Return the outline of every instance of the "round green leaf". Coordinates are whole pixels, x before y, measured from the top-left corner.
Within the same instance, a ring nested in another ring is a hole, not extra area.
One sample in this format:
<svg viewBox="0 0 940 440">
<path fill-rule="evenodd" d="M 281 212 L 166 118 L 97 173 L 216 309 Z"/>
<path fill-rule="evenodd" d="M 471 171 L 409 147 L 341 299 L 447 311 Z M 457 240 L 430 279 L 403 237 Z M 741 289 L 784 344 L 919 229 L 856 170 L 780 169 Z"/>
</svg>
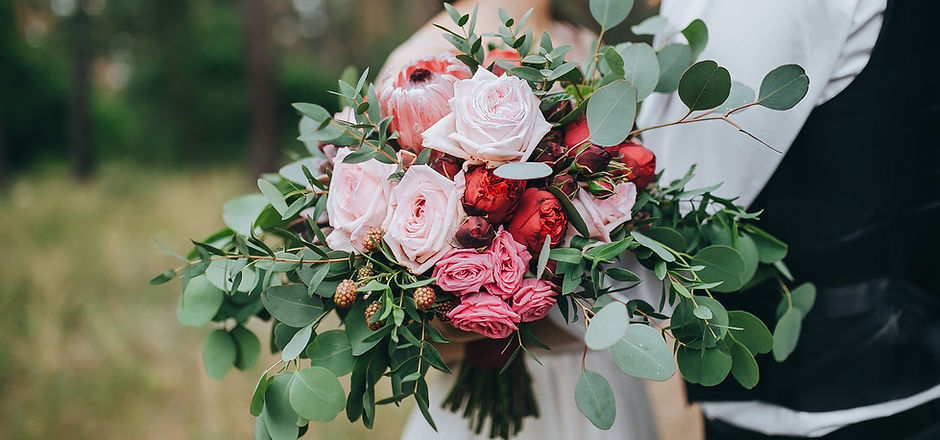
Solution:
<svg viewBox="0 0 940 440">
<path fill-rule="evenodd" d="M 323 367 L 331 371 L 337 376 L 342 376 L 351 372 L 353 367 L 354 359 L 346 332 L 342 330 L 330 330 L 316 336 L 313 342 L 307 349 L 307 355 L 311 359 L 312 365 Z"/>
<path fill-rule="evenodd" d="M 590 98 L 587 107 L 586 114 L 590 135 L 590 141 L 596 145 L 605 146 L 614 146 L 623 142 L 633 127 L 637 106 L 637 90 L 628 82 L 624 80 L 617 80 L 600 88 L 594 92 Z"/>
<path fill-rule="evenodd" d="M 708 32 L 707 27 L 701 19 L 695 19 L 685 28 L 681 32 L 686 38 L 691 48 L 692 60 L 696 59 L 704 49 L 708 41 Z"/>
<path fill-rule="evenodd" d="M 537 179 L 546 177 L 552 173 L 552 168 L 546 164 L 541 162 L 513 162 L 502 165 L 494 170 L 494 174 L 498 177 L 515 180 L 524 180 Z"/>
<path fill-rule="evenodd" d="M 237 348 L 234 340 L 225 330 L 219 329 L 209 334 L 203 352 L 203 363 L 208 376 L 218 380 L 224 377 L 229 370 L 235 363 L 237 355 Z"/>
<path fill-rule="evenodd" d="M 710 60 L 696 63 L 687 69 L 681 77 L 678 86 L 678 93 L 683 103 L 693 111 L 715 108 L 724 102 L 729 97 L 731 86 L 731 79 L 729 71 Z"/>
<path fill-rule="evenodd" d="M 283 350 L 286 346 L 300 329 L 288 326 L 278 322 L 274 327 L 274 342 L 275 346 L 271 349 L 275 351 Z"/>
<path fill-rule="evenodd" d="M 282 351 L 282 360 L 286 362 L 296 359 L 302 353 L 303 353 L 310 339 L 313 332 L 311 325 L 307 325 L 294 334 L 290 341 L 285 345 Z"/>
<path fill-rule="evenodd" d="M 692 62 L 691 50 L 689 46 L 684 44 L 669 44 L 657 52 L 660 75 L 655 91 L 659 92 L 668 93 L 675 91 L 678 87 L 681 76 L 688 69 Z"/>
<path fill-rule="evenodd" d="M 308 181 L 303 171 L 303 167 L 306 166 L 312 173 L 316 173 L 322 160 L 312 157 L 307 157 L 291 163 L 282 167 L 279 171 L 279 175 L 283 178 L 298 185 L 304 186 L 308 185 Z"/>
<path fill-rule="evenodd" d="M 671 322 L 673 336 L 691 348 L 698 349 L 705 347 L 714 347 L 720 339 L 724 338 L 728 330 L 729 318 L 728 313 L 721 303 L 709 297 L 695 295 L 695 304 L 689 299 L 683 298 L 674 311 Z M 712 314 L 712 318 L 703 319 L 695 315 L 696 303 L 701 307 L 707 308 Z"/>
<path fill-rule="evenodd" d="M 732 366 L 732 358 L 726 346 L 720 343 L 717 347 L 700 350 L 696 350 L 685 347 L 679 347 L 676 358 L 681 375 L 689 382 L 709 386 L 717 385 L 725 379 L 731 370 Z"/>
<path fill-rule="evenodd" d="M 274 440 L 296 440 L 298 432 L 297 422 L 298 416 L 291 406 L 289 398 L 289 391 L 293 375 L 289 373 L 282 373 L 275 376 L 265 392 L 265 400 L 261 416 L 270 436 Z"/>
<path fill-rule="evenodd" d="M 744 388 L 749 389 L 753 388 L 759 382 L 759 369 L 756 361 L 750 351 L 743 345 L 739 343 L 732 343 L 729 348 L 732 359 L 732 367 L 731 372 L 733 376 Z"/>
<path fill-rule="evenodd" d="M 346 401 L 346 395 L 341 385 L 332 372 L 322 367 L 315 366 L 295 373 L 290 387 L 289 400 L 294 411 L 303 418 L 313 421 L 327 422 L 332 420 L 344 409 Z"/>
<path fill-rule="evenodd" d="M 633 0 L 590 0 L 589 6 L 591 14 L 598 23 L 605 29 L 609 29 L 621 23 L 628 15 L 633 6 Z"/>
<path fill-rule="evenodd" d="M 803 314 L 799 309 L 790 308 L 782 317 L 778 322 L 775 328 L 773 335 L 774 339 L 773 354 L 776 361 L 782 362 L 792 353 L 795 348 L 799 338 Z"/>
<path fill-rule="evenodd" d="M 787 110 L 799 103 L 807 93 L 809 85 L 809 79 L 802 67 L 794 64 L 779 66 L 767 74 L 762 81 L 759 91 L 758 104 L 774 110 Z"/>
<path fill-rule="evenodd" d="M 640 23 L 631 27 L 631 31 L 637 36 L 646 35 L 657 35 L 665 33 L 668 23 L 668 19 L 660 15 L 654 15 L 644 20 Z"/>
<path fill-rule="evenodd" d="M 319 297 L 312 297 L 308 296 L 306 287 L 301 284 L 290 284 L 281 286 L 273 286 L 265 289 L 261 296 L 264 307 L 277 320 L 289 326 L 299 328 L 309 325 L 323 312 L 323 305 Z"/>
<path fill-rule="evenodd" d="M 272 440 L 269 434 L 265 425 L 262 417 L 257 417 L 255 422 L 254 431 L 254 440 Z"/>
<path fill-rule="evenodd" d="M 228 227 L 237 233 L 244 236 L 250 236 L 255 222 L 260 214 L 269 203 L 268 198 L 262 194 L 250 194 L 238 197 L 226 203 L 223 208 L 223 221 Z"/>
<path fill-rule="evenodd" d="M 625 304 L 618 302 L 611 302 L 605 306 L 592 318 L 585 334 L 585 342 L 588 347 L 593 350 L 601 350 L 606 349 L 617 343 L 624 335 L 627 331 L 629 320 L 627 316 Z"/>
<path fill-rule="evenodd" d="M 611 348 L 611 355 L 615 363 L 622 371 L 630 376 L 657 381 L 663 381 L 675 374 L 675 366 L 671 351 L 659 332 L 647 325 L 641 324 L 631 324 L 623 338 Z"/>
<path fill-rule="evenodd" d="M 643 231 L 643 234 L 652 239 L 678 252 L 686 251 L 687 243 L 684 237 L 676 229 L 665 227 L 652 227 Z"/>
<path fill-rule="evenodd" d="M 208 322 L 216 315 L 224 300 L 224 292 L 211 284 L 205 276 L 201 275 L 189 280 L 180 300 L 177 310 L 177 314 L 179 322 L 184 325 L 198 327 Z"/>
<path fill-rule="evenodd" d="M 698 306 L 693 309 L 693 315 L 701 319 L 706 320 L 713 318 L 713 314 L 709 308 L 704 306 Z"/>
<path fill-rule="evenodd" d="M 374 333 L 374 332 L 368 328 L 364 314 L 367 305 L 365 301 L 359 301 L 351 308 L 344 321 L 347 337 L 350 344 L 353 356 L 360 356 L 368 351 L 380 342 L 380 338 L 368 341 L 363 341 Z"/>
<path fill-rule="evenodd" d="M 805 317 L 808 314 L 814 305 L 816 297 L 816 287 L 811 283 L 804 283 L 795 288 L 790 291 L 790 300 L 792 303 L 793 308 L 800 310 Z M 777 313 L 778 318 L 782 317 L 788 308 L 789 302 L 784 298 L 781 302 L 778 308 Z"/>
<path fill-rule="evenodd" d="M 301 258 L 297 255 L 286 252 L 276 252 L 274 257 L 280 260 L 287 260 L 285 261 L 278 261 L 265 259 L 259 260 L 255 265 L 257 268 L 268 271 L 277 272 L 286 272 L 297 269 L 300 265 Z"/>
<path fill-rule="evenodd" d="M 745 226 L 753 239 L 758 250 L 759 256 L 761 262 L 767 264 L 775 263 L 783 259 L 786 255 L 788 251 L 788 246 L 783 242 L 764 231 L 752 225 Z"/>
<path fill-rule="evenodd" d="M 205 274 L 207 278 L 214 286 L 227 292 L 232 290 L 233 279 L 237 273 L 241 273 L 241 278 L 237 286 L 236 290 L 240 292 L 250 292 L 256 287 L 258 280 L 257 272 L 253 269 L 245 266 L 237 261 L 232 259 L 222 259 L 212 261 L 206 270 Z"/>
<path fill-rule="evenodd" d="M 576 385 L 575 394 L 575 401 L 578 408 L 592 424 L 601 429 L 610 429 L 614 421 L 616 413 L 614 394 L 608 382 L 602 375 L 586 369 L 581 375 Z"/>
<path fill-rule="evenodd" d="M 734 339 L 748 348 L 749 352 L 757 354 L 769 353 L 772 349 L 774 344 L 773 336 L 765 324 L 758 318 L 752 314 L 744 311 L 728 311 L 729 326 L 735 328 L 740 328 L 743 330 L 730 330 Z"/>
<path fill-rule="evenodd" d="M 692 259 L 692 265 L 701 265 L 706 267 L 696 273 L 706 283 L 722 281 L 724 283 L 712 289 L 719 292 L 731 292 L 739 290 L 745 284 L 744 276 L 747 268 L 744 259 L 736 249 L 723 245 L 713 245 L 702 249 Z"/>
<path fill-rule="evenodd" d="M 623 65 L 626 79 L 637 89 L 637 101 L 641 101 L 651 94 L 659 80 L 659 63 L 655 52 L 652 47 L 645 43 L 624 43 L 616 45 L 616 49 L 623 60 Z"/>
<path fill-rule="evenodd" d="M 731 89 L 728 98 L 719 106 L 713 110 L 716 113 L 725 113 L 743 105 L 754 102 L 756 95 L 752 88 L 744 84 L 737 81 L 732 81 Z"/>
<path fill-rule="evenodd" d="M 256 335 L 251 331 L 240 325 L 231 330 L 230 334 L 236 344 L 237 350 L 237 356 L 235 366 L 240 370 L 246 370 L 252 368 L 256 363 L 260 353 L 260 342 Z"/>
<path fill-rule="evenodd" d="M 754 276 L 759 265 L 759 251 L 753 239 L 748 234 L 742 234 L 738 236 L 736 249 L 738 250 L 745 263 L 745 270 L 742 277 L 744 284 L 747 284 Z"/>
</svg>

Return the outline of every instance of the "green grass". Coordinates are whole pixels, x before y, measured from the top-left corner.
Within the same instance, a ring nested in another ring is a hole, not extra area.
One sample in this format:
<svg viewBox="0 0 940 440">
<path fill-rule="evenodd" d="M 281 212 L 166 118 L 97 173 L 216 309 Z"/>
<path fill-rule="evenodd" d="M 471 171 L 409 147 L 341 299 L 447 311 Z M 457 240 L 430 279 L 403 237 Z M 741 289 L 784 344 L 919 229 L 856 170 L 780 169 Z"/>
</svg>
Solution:
<svg viewBox="0 0 940 440">
<path fill-rule="evenodd" d="M 209 171 L 205 173 L 156 171 L 117 165 L 106 166 L 93 181 L 77 182 L 64 176 L 60 168 L 20 175 L 0 193 L 0 424 L 0 439 L 250 439 L 254 424 L 248 408 L 251 392 L 262 370 L 276 359 L 266 352 L 252 372 L 231 371 L 222 381 L 213 381 L 204 374 L 201 358 L 202 344 L 211 327 L 185 328 L 176 321 L 179 280 L 158 287 L 146 284 L 152 276 L 179 263 L 154 244 L 155 237 L 176 251 L 187 251 L 190 238 L 200 238 L 221 227 L 221 206 L 230 197 L 254 190 L 249 173 L 235 169 Z M 347 422 L 342 413 L 335 422 L 314 424 L 304 439 L 397 439 L 410 408 L 381 407 L 373 432 Z M 268 328 L 256 319 L 250 325 L 265 342 Z"/>
</svg>

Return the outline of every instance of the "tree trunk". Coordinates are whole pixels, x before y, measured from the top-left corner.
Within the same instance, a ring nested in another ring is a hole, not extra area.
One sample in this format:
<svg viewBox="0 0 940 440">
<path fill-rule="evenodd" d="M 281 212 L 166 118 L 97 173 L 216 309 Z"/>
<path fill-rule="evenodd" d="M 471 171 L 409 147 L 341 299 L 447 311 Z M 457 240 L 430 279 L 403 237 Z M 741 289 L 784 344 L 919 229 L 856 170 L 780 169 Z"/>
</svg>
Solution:
<svg viewBox="0 0 940 440">
<path fill-rule="evenodd" d="M 90 175 L 93 167 L 93 158 L 91 140 L 91 126 L 89 108 L 91 48 L 89 18 L 83 7 L 83 1 L 79 1 L 71 21 L 71 37 L 72 63 L 70 75 L 70 92 L 68 106 L 68 128 L 71 168 L 73 174 L 79 178 L 85 178 Z"/>
<path fill-rule="evenodd" d="M 242 0 L 242 5 L 248 64 L 250 100 L 251 105 L 250 112 L 252 131 L 253 166 L 257 172 L 266 172 L 276 170 L 278 158 L 273 69 L 273 59 L 268 37 L 269 31 L 266 20 L 265 0 Z"/>
</svg>

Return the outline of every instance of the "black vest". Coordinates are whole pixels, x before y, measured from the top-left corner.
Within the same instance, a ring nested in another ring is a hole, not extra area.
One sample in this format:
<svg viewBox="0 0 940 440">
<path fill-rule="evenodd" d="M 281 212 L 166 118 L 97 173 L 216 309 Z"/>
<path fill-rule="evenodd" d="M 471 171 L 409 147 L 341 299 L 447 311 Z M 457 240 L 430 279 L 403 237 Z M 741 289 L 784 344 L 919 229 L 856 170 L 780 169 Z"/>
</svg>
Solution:
<svg viewBox="0 0 940 440">
<path fill-rule="evenodd" d="M 688 387 L 689 400 L 761 400 L 804 411 L 828 411 L 856 407 L 907 397 L 940 383 L 940 153 L 940 52 L 932 23 L 940 14 L 937 0 L 889 0 L 882 29 L 867 66 L 844 92 L 815 109 L 751 210 L 764 209 L 761 226 L 790 245 L 786 263 L 798 281 L 813 281 L 818 287 L 817 303 L 805 319 L 797 349 L 785 363 L 776 363 L 770 355 L 758 356 L 761 378 L 754 390 L 744 390 L 730 377 L 718 388 Z M 729 309 L 754 310 L 772 329 L 780 293 L 773 283 L 740 293 L 720 297 Z"/>
</svg>

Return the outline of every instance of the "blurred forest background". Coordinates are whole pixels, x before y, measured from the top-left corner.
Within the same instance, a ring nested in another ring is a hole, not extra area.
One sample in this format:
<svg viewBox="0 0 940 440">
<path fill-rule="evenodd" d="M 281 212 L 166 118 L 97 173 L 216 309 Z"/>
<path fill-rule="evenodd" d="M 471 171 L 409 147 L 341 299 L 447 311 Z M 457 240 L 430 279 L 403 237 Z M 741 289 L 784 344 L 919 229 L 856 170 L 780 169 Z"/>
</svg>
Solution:
<svg viewBox="0 0 940 440">
<path fill-rule="evenodd" d="M 175 264 L 153 241 L 155 237 L 178 252 L 220 227 L 222 203 L 239 194 L 253 191 L 256 172 L 274 170 L 303 145 L 296 141 L 298 118 L 289 104 L 296 101 L 315 102 L 335 111 L 336 99 L 327 93 L 345 66 L 372 67 L 372 77 L 388 53 L 442 8 L 437 0 L 0 0 L 0 247 L 0 439 L 181 439 L 252 438 L 252 422 L 247 406 L 254 383 L 271 358 L 262 356 L 255 371 L 229 374 L 221 383 L 208 379 L 202 369 L 201 346 L 210 328 L 184 328 L 175 321 L 179 284 L 148 287 L 149 277 Z M 312 426 L 306 438 L 397 439 L 409 408 L 383 408 L 372 433 L 341 420 Z M 578 24 L 590 24 L 586 0 L 556 1 L 556 12 Z M 628 22 L 635 23 L 655 12 L 659 1 L 639 1 Z M 629 23 L 608 38 L 613 42 L 629 39 Z M 681 405 L 668 404 L 659 411 L 689 416 Z M 262 325 L 252 329 L 267 334 Z"/>
</svg>

